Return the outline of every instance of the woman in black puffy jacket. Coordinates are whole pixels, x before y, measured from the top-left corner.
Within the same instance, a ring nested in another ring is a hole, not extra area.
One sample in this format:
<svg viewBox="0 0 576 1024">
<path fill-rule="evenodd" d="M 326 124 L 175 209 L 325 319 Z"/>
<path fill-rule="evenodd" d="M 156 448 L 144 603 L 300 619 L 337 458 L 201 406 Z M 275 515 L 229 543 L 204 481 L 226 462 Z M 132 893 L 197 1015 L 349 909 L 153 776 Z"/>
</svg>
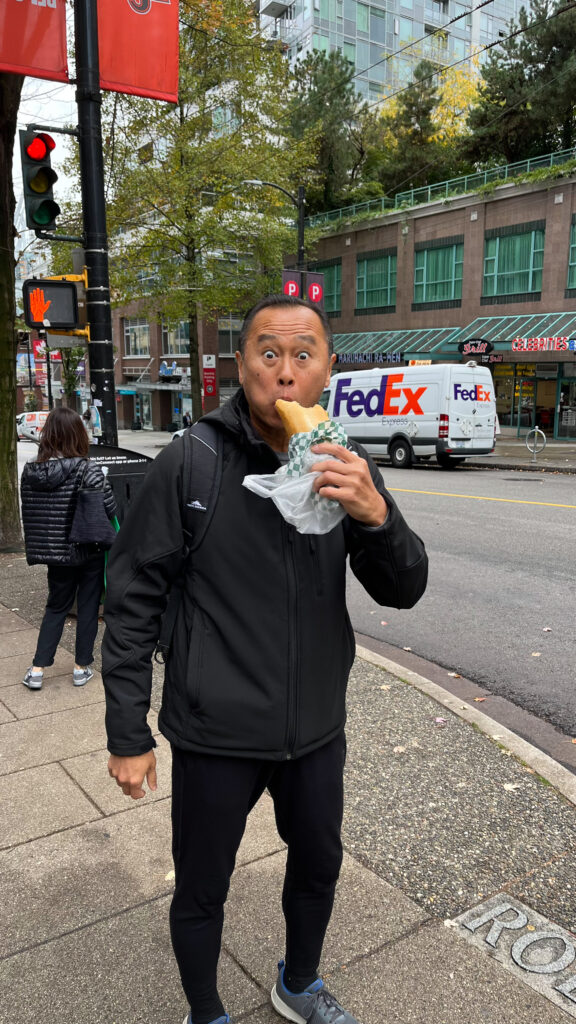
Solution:
<svg viewBox="0 0 576 1024">
<path fill-rule="evenodd" d="M 23 683 L 31 690 L 41 690 L 44 668 L 52 665 L 67 615 L 77 596 L 76 661 L 73 672 L 73 684 L 83 686 L 92 676 L 93 647 L 98 627 L 98 611 L 104 580 L 104 552 L 94 545 L 72 543 L 69 539 L 79 487 L 103 491 L 105 508 L 109 519 L 116 514 L 116 503 L 109 483 L 99 466 L 88 461 L 89 439 L 81 417 L 71 409 L 61 408 L 50 411 L 41 434 L 37 460 L 24 466 L 21 483 L 22 512 L 27 564 L 47 564 L 49 593 L 33 663 L 24 676 Z"/>
</svg>

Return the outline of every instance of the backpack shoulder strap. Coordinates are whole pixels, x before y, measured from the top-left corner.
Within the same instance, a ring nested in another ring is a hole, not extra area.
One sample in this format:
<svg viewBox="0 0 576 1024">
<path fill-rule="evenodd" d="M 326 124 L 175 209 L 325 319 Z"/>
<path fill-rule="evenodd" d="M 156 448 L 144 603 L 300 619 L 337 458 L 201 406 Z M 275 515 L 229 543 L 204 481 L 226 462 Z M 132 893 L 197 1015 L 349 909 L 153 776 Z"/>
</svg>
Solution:
<svg viewBox="0 0 576 1024">
<path fill-rule="evenodd" d="M 203 540 L 211 521 L 217 501 L 221 483 L 223 443 L 221 432 L 208 422 L 200 421 L 195 424 L 183 435 L 184 447 L 184 527 L 190 538 L 189 551 L 196 551 Z"/>
<path fill-rule="evenodd" d="M 162 620 L 161 628 L 154 656 L 156 662 L 165 663 L 170 649 L 172 637 L 183 590 L 185 575 L 191 553 L 198 549 L 208 529 L 216 504 L 221 483 L 223 442 L 221 433 L 209 423 L 199 421 L 182 435 L 184 447 L 183 472 L 183 523 L 188 542 L 180 576 L 174 581 Z"/>
</svg>

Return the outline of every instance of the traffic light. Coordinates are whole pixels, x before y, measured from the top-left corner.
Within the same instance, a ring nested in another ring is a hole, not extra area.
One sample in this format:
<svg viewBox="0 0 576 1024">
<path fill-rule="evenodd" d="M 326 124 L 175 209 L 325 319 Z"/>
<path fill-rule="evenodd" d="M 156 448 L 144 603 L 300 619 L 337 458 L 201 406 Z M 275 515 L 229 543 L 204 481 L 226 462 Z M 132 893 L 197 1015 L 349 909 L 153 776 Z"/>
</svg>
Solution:
<svg viewBox="0 0 576 1024">
<path fill-rule="evenodd" d="M 55 222 L 61 211 L 59 206 L 54 200 L 52 187 L 59 177 L 51 167 L 51 154 L 55 147 L 54 139 L 48 133 L 20 130 L 20 141 L 26 223 L 28 227 L 38 232 L 53 230 L 56 226 Z"/>
</svg>

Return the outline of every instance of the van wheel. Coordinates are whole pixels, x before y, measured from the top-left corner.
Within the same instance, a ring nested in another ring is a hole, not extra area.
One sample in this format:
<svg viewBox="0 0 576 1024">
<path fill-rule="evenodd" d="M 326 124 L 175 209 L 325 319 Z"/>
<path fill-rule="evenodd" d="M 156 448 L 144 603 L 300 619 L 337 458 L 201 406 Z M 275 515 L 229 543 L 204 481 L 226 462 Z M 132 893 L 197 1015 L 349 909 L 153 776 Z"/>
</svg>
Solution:
<svg viewBox="0 0 576 1024">
<path fill-rule="evenodd" d="M 441 468 L 450 470 L 455 468 L 460 465 L 465 461 L 464 458 L 452 458 L 443 454 L 436 455 L 437 461 Z"/>
<path fill-rule="evenodd" d="M 410 443 L 404 440 L 396 440 L 390 448 L 390 457 L 392 464 L 395 468 L 410 468 L 412 461 L 412 449 Z"/>
</svg>

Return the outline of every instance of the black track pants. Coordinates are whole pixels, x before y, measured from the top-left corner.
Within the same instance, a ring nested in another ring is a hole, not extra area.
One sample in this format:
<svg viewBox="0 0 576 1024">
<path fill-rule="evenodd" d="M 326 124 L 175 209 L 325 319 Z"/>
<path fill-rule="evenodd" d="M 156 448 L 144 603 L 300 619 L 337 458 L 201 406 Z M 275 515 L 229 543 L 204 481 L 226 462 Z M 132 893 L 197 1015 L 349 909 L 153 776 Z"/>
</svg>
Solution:
<svg viewBox="0 0 576 1024">
<path fill-rule="evenodd" d="M 247 816 L 267 787 L 273 799 L 278 832 L 289 848 L 282 901 L 286 925 L 286 967 L 298 976 L 311 976 L 318 968 L 326 929 L 331 915 L 335 889 L 342 860 L 341 829 L 343 806 L 343 771 L 345 756 L 345 738 L 343 733 L 325 746 L 296 760 L 278 762 L 196 754 L 173 748 L 173 787 L 172 808 L 175 891 L 170 912 L 171 937 L 185 993 L 190 1004 L 193 1024 L 205 1024 L 223 1013 L 216 982 L 225 904 L 238 846 L 244 833 Z"/>
<path fill-rule="evenodd" d="M 48 584 L 49 594 L 34 656 L 33 664 L 40 668 L 53 665 L 57 647 L 61 638 L 67 615 L 77 597 L 77 615 L 75 656 L 76 664 L 83 667 L 91 664 L 94 659 L 93 650 L 98 628 L 98 613 L 104 582 L 104 553 L 98 553 L 80 566 L 48 566 Z"/>
</svg>

